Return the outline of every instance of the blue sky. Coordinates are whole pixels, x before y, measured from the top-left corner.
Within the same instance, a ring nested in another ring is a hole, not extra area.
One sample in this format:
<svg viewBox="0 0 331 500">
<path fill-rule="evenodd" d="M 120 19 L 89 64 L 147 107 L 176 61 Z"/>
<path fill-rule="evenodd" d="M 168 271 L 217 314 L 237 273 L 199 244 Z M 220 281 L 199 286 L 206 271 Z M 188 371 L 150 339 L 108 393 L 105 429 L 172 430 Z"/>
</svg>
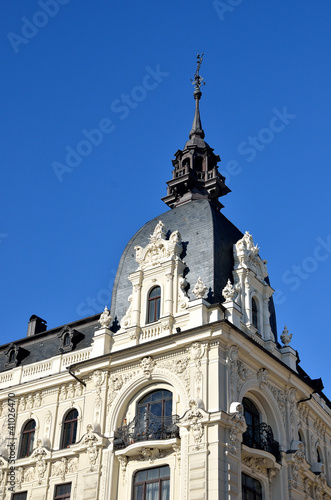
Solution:
<svg viewBox="0 0 331 500">
<path fill-rule="evenodd" d="M 192 123 L 194 108 L 190 78 L 194 76 L 196 53 L 205 52 L 201 73 L 206 82 L 201 102 L 201 115 L 207 141 L 222 158 L 221 169 L 232 192 L 223 199 L 224 213 L 242 231 L 249 230 L 260 247 L 261 257 L 267 259 L 271 284 L 277 291 L 276 307 L 279 334 L 286 323 L 293 336 L 292 346 L 299 351 L 302 366 L 312 378 L 323 377 L 326 395 L 331 396 L 329 311 L 330 307 L 331 227 L 330 221 L 331 39 L 330 31 L 331 3 L 327 0 L 223 0 L 194 0 L 128 2 L 58 0 L 47 1 L 13 0 L 2 7 L 0 47 L 2 68 L 1 91 L 1 202 L 0 237 L 1 334 L 2 344 L 25 336 L 29 317 L 34 313 L 47 320 L 49 329 L 100 311 L 110 303 L 111 289 L 118 262 L 127 241 L 146 221 L 167 210 L 160 198 L 166 194 L 165 182 L 171 178 L 171 160 L 176 150 L 184 146 Z"/>
</svg>

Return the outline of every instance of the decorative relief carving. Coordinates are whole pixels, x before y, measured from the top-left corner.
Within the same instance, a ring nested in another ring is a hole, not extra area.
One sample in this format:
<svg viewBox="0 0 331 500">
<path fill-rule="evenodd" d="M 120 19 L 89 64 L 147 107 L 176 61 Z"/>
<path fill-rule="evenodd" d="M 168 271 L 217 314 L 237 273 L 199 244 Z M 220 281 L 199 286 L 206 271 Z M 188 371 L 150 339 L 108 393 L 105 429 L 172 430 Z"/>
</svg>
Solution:
<svg viewBox="0 0 331 500">
<path fill-rule="evenodd" d="M 65 481 L 65 475 L 67 467 L 67 459 L 63 457 L 62 459 L 53 463 L 51 467 L 51 475 L 52 477 L 56 476 L 60 476 L 62 481 Z"/>
<path fill-rule="evenodd" d="M 232 416 L 231 421 L 232 428 L 231 428 L 229 436 L 230 443 L 229 448 L 231 452 L 236 453 L 240 450 L 239 449 L 237 445 L 238 441 L 238 435 L 239 433 L 243 433 L 246 429 L 247 427 L 245 419 L 243 414 L 242 411 L 238 411 Z"/>
<path fill-rule="evenodd" d="M 132 294 L 130 294 L 128 298 L 129 303 L 129 307 L 128 307 L 124 316 L 121 320 L 120 323 L 123 328 L 127 328 L 131 325 L 131 321 L 132 303 Z"/>
<path fill-rule="evenodd" d="M 15 478 L 18 491 L 19 489 L 20 491 L 22 487 L 22 483 L 24 480 L 24 471 L 23 467 L 18 467 L 15 472 L 16 472 L 16 476 Z"/>
<path fill-rule="evenodd" d="M 74 458 L 69 458 L 67 461 L 67 472 L 69 473 L 73 473 L 77 471 L 78 469 L 79 458 L 77 457 L 72 457 Z"/>
<path fill-rule="evenodd" d="M 46 450 L 42 445 L 42 440 L 39 439 L 37 442 L 37 447 L 33 452 L 31 455 L 31 459 L 36 461 L 36 471 L 38 479 L 38 484 L 40 485 L 45 475 L 46 469 L 46 463 L 45 458 L 47 454 Z"/>
<path fill-rule="evenodd" d="M 117 457 L 119 461 L 123 477 L 124 480 L 126 472 L 128 462 L 128 458 L 126 456 L 122 455 L 118 455 Z"/>
<path fill-rule="evenodd" d="M 251 269 L 255 273 L 257 278 L 264 283 L 264 278 L 268 277 L 267 266 L 266 268 L 267 260 L 262 260 L 259 256 L 259 250 L 258 246 L 254 244 L 252 236 L 247 230 L 242 239 L 237 242 L 234 246 L 234 259 L 235 263 L 234 268 L 236 270 L 240 268 L 244 268 Z"/>
<path fill-rule="evenodd" d="M 149 378 L 150 378 L 151 374 L 153 371 L 155 366 L 155 362 L 151 356 L 147 356 L 149 357 L 144 357 L 141 361 L 140 366 L 144 374 Z"/>
<path fill-rule="evenodd" d="M 195 362 L 196 367 L 199 368 L 201 367 L 201 360 L 204 354 L 205 350 L 205 349 L 204 345 L 198 342 L 194 342 L 191 347 L 190 351 L 191 355 L 191 359 Z"/>
<path fill-rule="evenodd" d="M 190 389 L 190 378 L 188 369 L 189 359 L 188 355 L 183 354 L 177 357 L 165 359 L 158 362 L 158 367 L 167 369 L 170 373 L 174 373 L 182 379 L 185 385 L 186 390 L 189 395 Z"/>
<path fill-rule="evenodd" d="M 250 468 L 251 468 L 252 474 L 258 473 L 265 474 L 267 473 L 267 466 L 268 462 L 266 458 L 246 457 L 244 457 L 243 460 L 244 465 L 245 465 Z"/>
<path fill-rule="evenodd" d="M 205 346 L 202 344 L 198 342 L 194 342 L 191 347 L 190 350 L 191 355 L 191 359 L 194 360 L 197 370 L 195 374 L 195 385 L 196 397 L 200 399 L 202 392 L 202 381 L 201 360 L 205 351 Z"/>
<path fill-rule="evenodd" d="M 59 397 L 60 400 L 65 400 L 69 399 L 71 400 L 82 395 L 83 390 L 82 385 L 78 382 L 75 384 L 71 383 L 62 385 L 60 388 L 60 392 Z"/>
<path fill-rule="evenodd" d="M 110 312 L 107 307 L 106 305 L 98 321 L 103 328 L 109 328 L 110 325 L 113 319 L 111 315 L 110 316 Z"/>
<path fill-rule="evenodd" d="M 237 301 L 240 290 L 241 292 L 241 287 L 239 283 L 233 284 L 231 282 L 229 278 L 227 282 L 227 283 L 223 290 L 222 289 L 222 294 L 225 299 L 226 304 L 227 303 L 232 301 L 235 302 Z"/>
<path fill-rule="evenodd" d="M 175 453 L 176 459 L 179 468 L 181 464 L 181 446 L 177 444 L 175 444 L 171 446 L 173 447 L 172 448 Z"/>
<path fill-rule="evenodd" d="M 259 385 L 260 388 L 262 389 L 267 386 L 269 374 L 267 369 L 263 368 L 261 368 L 257 373 L 257 378 Z"/>
<path fill-rule="evenodd" d="M 98 439 L 96 435 L 93 431 L 93 426 L 90 424 L 88 424 L 86 429 L 87 431 L 86 435 L 84 436 L 82 440 L 82 444 L 86 446 L 86 450 L 90 464 L 90 471 L 93 471 L 97 461 L 98 455 L 98 450 L 96 446 Z"/>
<path fill-rule="evenodd" d="M 150 242 L 145 248 L 138 246 L 135 247 L 136 255 L 136 260 L 139 265 L 139 269 L 144 269 L 158 264 L 165 259 L 179 257 L 182 251 L 181 237 L 179 232 L 177 231 L 172 232 L 168 240 L 166 240 L 166 235 L 164 229 L 164 224 L 160 220 L 153 233 L 149 238 Z"/>
<path fill-rule="evenodd" d="M 130 380 L 137 375 L 138 371 L 130 369 L 130 371 L 123 373 L 115 374 L 110 377 L 109 382 L 109 389 L 107 403 L 107 411 L 109 412 L 112 404 L 119 390 Z"/>
<path fill-rule="evenodd" d="M 149 461 L 150 464 L 154 463 L 155 460 L 159 458 L 163 458 L 167 455 L 165 450 L 160 450 L 157 448 L 150 448 L 142 447 L 140 451 L 140 460 L 143 461 Z"/>
<path fill-rule="evenodd" d="M 31 482 L 34 480 L 35 476 L 35 468 L 31 466 L 25 469 L 24 470 L 24 482 Z"/>
<path fill-rule="evenodd" d="M 105 373 L 101 370 L 95 370 L 93 374 L 93 378 L 94 386 L 96 387 L 100 387 L 103 383 L 105 379 Z"/>
<path fill-rule="evenodd" d="M 52 415 L 50 411 L 48 410 L 46 414 L 45 421 L 44 436 L 45 438 L 49 438 L 50 437 L 51 427 Z"/>
<path fill-rule="evenodd" d="M 188 283 L 184 277 L 180 275 L 178 285 L 178 310 L 183 310 L 187 308 L 188 306 L 189 301 L 186 290 Z"/>
<path fill-rule="evenodd" d="M 204 411 L 200 403 L 199 407 L 199 400 L 191 399 L 189 403 L 189 410 L 186 411 L 180 422 L 186 425 L 192 434 L 194 442 L 194 449 L 198 451 L 201 447 L 202 440 L 204 433 L 204 428 L 202 424 L 201 420 L 208 420 L 209 416 L 207 412 Z"/>
<path fill-rule="evenodd" d="M 202 299 L 206 293 L 208 288 L 207 287 L 204 283 L 200 276 L 199 277 L 192 291 L 192 292 L 196 297 L 196 299 Z"/>
</svg>

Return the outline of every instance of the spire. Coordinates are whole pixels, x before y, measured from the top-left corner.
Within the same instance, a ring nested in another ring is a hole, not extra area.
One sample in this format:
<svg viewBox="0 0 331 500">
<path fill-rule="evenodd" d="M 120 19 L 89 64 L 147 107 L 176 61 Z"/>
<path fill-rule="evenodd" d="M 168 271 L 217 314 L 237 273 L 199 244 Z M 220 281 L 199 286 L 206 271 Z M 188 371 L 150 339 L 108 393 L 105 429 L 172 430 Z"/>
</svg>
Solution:
<svg viewBox="0 0 331 500">
<path fill-rule="evenodd" d="M 225 178 L 219 173 L 217 164 L 220 160 L 219 156 L 214 154 L 213 150 L 204 140 L 205 135 L 201 123 L 199 107 L 199 101 L 201 97 L 201 86 L 205 83 L 200 75 L 200 69 L 203 58 L 203 53 L 197 56 L 197 69 L 192 82 L 195 87 L 193 95 L 196 103 L 195 113 L 192 128 L 189 135 L 189 139 L 182 150 L 178 150 L 175 154 L 175 158 L 172 162 L 174 167 L 171 180 L 167 182 L 167 195 L 161 199 L 171 208 L 174 208 L 188 202 L 201 199 L 208 199 L 219 211 L 223 206 L 218 198 L 227 194 L 230 190 L 225 184 Z"/>
<path fill-rule="evenodd" d="M 197 55 L 197 69 L 193 80 L 191 79 L 193 85 L 195 85 L 195 89 L 193 94 L 196 104 L 195 113 L 191 131 L 189 135 L 190 140 L 193 136 L 198 136 L 202 138 L 206 137 L 202 128 L 199 107 L 199 101 L 201 97 L 202 93 L 200 89 L 201 85 L 205 85 L 204 79 L 200 75 L 200 69 L 203 59 L 204 53 Z"/>
</svg>

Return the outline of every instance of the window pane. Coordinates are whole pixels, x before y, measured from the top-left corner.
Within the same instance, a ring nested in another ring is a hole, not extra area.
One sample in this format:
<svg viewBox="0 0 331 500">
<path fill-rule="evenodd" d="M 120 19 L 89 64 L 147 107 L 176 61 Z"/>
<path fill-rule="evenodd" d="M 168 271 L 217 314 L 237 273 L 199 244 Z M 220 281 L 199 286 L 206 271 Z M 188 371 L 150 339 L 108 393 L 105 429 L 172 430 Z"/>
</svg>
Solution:
<svg viewBox="0 0 331 500">
<path fill-rule="evenodd" d="M 135 477 L 135 481 L 136 483 L 147 480 L 147 470 L 143 470 L 143 471 L 138 472 Z"/>
<path fill-rule="evenodd" d="M 143 485 L 138 485 L 140 486 L 135 486 L 134 493 L 134 500 L 143 500 Z"/>
<path fill-rule="evenodd" d="M 154 482 L 156 483 L 147 483 L 146 486 L 146 500 L 159 500 L 159 482 Z"/>
<path fill-rule="evenodd" d="M 20 493 L 14 493 L 12 497 L 12 500 L 26 500 L 27 498 L 27 492 L 22 492 Z"/>
<path fill-rule="evenodd" d="M 160 469 L 158 468 L 154 468 L 152 469 L 148 469 L 148 480 L 157 479 L 159 478 L 160 473 Z"/>
<path fill-rule="evenodd" d="M 133 500 L 170 500 L 170 467 L 166 465 L 163 466 L 140 471 L 135 474 L 134 481 L 134 491 Z"/>
<path fill-rule="evenodd" d="M 164 466 L 160 468 L 160 475 L 161 479 L 163 477 L 169 477 L 170 475 L 170 467 L 168 466 Z"/>
<path fill-rule="evenodd" d="M 65 483 L 67 484 L 63 484 L 57 485 L 55 489 L 54 500 L 66 500 L 70 499 L 71 489 L 71 483 Z"/>
<path fill-rule="evenodd" d="M 156 416 L 161 416 L 162 414 L 162 403 L 153 403 L 155 404 L 151 404 L 150 409 L 151 413 Z"/>
<path fill-rule="evenodd" d="M 170 481 L 168 480 L 163 480 L 161 484 L 161 500 L 169 500 L 170 496 Z"/>
</svg>

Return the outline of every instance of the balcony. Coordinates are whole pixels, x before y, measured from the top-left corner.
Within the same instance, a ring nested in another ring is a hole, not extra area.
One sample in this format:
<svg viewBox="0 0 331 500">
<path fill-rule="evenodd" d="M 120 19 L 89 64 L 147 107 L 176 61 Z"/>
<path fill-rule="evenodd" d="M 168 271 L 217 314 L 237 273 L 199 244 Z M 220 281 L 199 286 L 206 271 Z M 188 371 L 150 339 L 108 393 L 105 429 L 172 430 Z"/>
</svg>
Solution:
<svg viewBox="0 0 331 500">
<path fill-rule="evenodd" d="M 146 412 L 142 415 L 135 416 L 135 419 L 128 424 L 121 427 L 115 432 L 114 447 L 115 450 L 119 450 L 138 442 L 147 441 L 169 440 L 170 439 L 179 438 L 179 427 L 176 425 L 179 420 L 179 415 L 162 416 L 164 417 L 156 416 L 150 412 Z"/>
<path fill-rule="evenodd" d="M 261 450 L 270 453 L 275 457 L 277 462 L 280 463 L 281 461 L 281 456 L 280 452 L 279 443 L 274 440 L 272 429 L 268 424 L 263 422 L 256 426 L 248 425 L 246 431 L 243 435 L 243 444 L 248 447 L 254 449 Z"/>
</svg>

